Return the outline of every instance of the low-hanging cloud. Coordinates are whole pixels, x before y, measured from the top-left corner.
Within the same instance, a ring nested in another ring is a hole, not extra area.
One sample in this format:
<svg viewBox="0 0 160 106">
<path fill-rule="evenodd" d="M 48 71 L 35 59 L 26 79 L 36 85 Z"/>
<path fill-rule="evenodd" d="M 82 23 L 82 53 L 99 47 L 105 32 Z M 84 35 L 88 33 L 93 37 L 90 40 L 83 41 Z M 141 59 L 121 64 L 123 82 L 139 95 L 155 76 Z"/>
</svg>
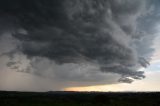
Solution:
<svg viewBox="0 0 160 106">
<path fill-rule="evenodd" d="M 147 15 L 147 1 L 145 0 L 82 0 L 62 0 L 64 1 L 52 0 L 16 0 L 12 1 L 8 0 L 2 1 L 0 3 L 1 24 L 6 26 L 0 29 L 3 33 L 7 31 L 11 33 L 14 38 L 18 40 L 18 45 L 15 50 L 22 53 L 24 55 L 30 60 L 29 64 L 26 69 L 22 71 L 42 76 L 49 76 L 59 80 L 72 81 L 104 82 L 113 78 L 114 82 L 110 81 L 110 83 L 115 83 L 116 81 L 130 83 L 136 79 L 145 79 L 144 72 L 137 70 L 141 67 L 146 67 L 149 65 L 148 61 L 151 55 L 152 50 L 151 45 L 152 39 L 148 43 L 142 42 L 144 39 L 153 38 L 152 35 L 148 34 L 144 31 L 141 32 L 140 24 L 144 24 L 138 20 L 146 19 Z M 20 69 L 16 62 L 10 62 L 6 65 L 15 69 Z M 110 74 L 115 74 L 120 76 L 119 78 L 115 77 L 105 77 Z M 83 69 L 79 69 L 84 65 Z"/>
</svg>

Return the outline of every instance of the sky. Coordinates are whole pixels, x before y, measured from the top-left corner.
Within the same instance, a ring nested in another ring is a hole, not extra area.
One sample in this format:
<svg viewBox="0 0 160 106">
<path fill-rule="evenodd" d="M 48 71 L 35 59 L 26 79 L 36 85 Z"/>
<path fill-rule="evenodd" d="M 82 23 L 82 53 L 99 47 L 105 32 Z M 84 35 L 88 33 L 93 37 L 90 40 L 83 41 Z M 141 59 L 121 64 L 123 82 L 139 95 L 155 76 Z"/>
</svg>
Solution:
<svg viewBox="0 0 160 106">
<path fill-rule="evenodd" d="M 61 1 L 55 0 L 46 0 L 48 1 L 40 0 L 16 0 L 12 1 L 8 0 L 1 0 L 0 3 L 0 77 L 0 90 L 15 91 L 75 91 L 160 91 L 160 78 L 160 31 L 160 10 L 159 6 L 160 4 L 159 0 L 89 0 L 65 0 Z"/>
</svg>

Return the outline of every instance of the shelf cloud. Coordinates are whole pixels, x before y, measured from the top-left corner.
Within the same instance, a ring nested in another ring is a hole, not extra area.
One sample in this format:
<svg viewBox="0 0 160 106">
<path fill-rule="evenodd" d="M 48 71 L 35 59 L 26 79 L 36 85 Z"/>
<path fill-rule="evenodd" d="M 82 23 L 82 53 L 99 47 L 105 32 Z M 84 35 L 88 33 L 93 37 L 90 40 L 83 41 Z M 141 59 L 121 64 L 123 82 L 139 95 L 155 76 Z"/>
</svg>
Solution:
<svg viewBox="0 0 160 106">
<path fill-rule="evenodd" d="M 147 28 L 151 29 L 153 25 L 149 26 L 144 26 L 144 20 L 147 20 L 152 11 L 146 0 L 62 0 L 64 1 L 53 0 L 0 0 L 0 27 L 1 39 L 5 36 L 3 33 L 9 32 L 11 37 L 17 42 L 15 49 L 0 54 L 3 54 L 13 58 L 5 64 L 12 69 L 41 76 L 55 79 L 59 81 L 65 81 L 86 82 L 90 86 L 93 82 L 100 83 L 130 83 L 137 79 L 140 80 L 145 78 L 144 72 L 138 69 L 149 65 L 150 58 L 154 49 L 151 48 L 154 37 L 153 35 L 145 30 L 143 29 Z M 24 58 L 20 61 L 15 61 L 14 58 L 18 58 L 19 55 Z M 26 68 L 22 68 L 24 62 Z"/>
</svg>

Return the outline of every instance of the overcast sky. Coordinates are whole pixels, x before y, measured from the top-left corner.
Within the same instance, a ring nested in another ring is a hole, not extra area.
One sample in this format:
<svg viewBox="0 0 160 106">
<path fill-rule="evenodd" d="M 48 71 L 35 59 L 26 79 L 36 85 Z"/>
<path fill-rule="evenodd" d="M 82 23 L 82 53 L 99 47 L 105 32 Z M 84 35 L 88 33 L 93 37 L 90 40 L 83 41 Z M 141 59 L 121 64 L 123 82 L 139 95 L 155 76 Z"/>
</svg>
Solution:
<svg viewBox="0 0 160 106">
<path fill-rule="evenodd" d="M 160 10 L 159 6 L 160 4 L 159 0 L 65 0 L 61 1 L 55 0 L 16 0 L 12 1 L 8 0 L 1 0 L 0 3 L 0 77 L 0 90 L 32 91 L 68 90 L 83 91 L 156 91 L 160 91 L 159 81 L 160 73 L 160 27 Z"/>
</svg>

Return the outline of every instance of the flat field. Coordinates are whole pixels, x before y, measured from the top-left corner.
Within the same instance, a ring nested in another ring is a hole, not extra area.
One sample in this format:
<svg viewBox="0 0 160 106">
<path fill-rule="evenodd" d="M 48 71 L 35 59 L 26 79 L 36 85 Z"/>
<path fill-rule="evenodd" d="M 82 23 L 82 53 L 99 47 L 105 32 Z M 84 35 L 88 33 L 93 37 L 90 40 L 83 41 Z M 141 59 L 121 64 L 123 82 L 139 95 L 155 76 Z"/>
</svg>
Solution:
<svg viewBox="0 0 160 106">
<path fill-rule="evenodd" d="M 103 92 L 47 92 L 43 93 L 33 92 L 7 92 L 1 91 L 0 94 L 0 106 L 160 106 L 160 93 L 158 92 L 133 92 L 127 92 L 123 93 L 117 92 L 116 93 L 110 92 L 105 93 Z"/>
</svg>

